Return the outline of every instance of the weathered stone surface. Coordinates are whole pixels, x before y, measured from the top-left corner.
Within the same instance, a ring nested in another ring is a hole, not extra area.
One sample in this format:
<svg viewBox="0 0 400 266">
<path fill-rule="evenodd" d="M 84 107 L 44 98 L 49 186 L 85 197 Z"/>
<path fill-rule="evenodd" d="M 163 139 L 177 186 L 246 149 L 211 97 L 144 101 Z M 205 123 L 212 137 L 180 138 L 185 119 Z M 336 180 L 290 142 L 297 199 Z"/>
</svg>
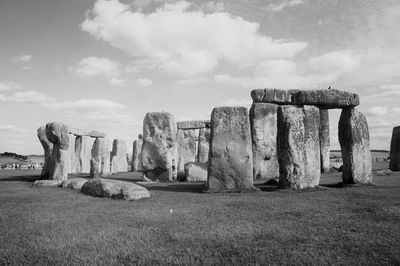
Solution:
<svg viewBox="0 0 400 266">
<path fill-rule="evenodd" d="M 320 117 L 318 108 L 313 106 L 278 106 L 278 129 L 277 150 L 279 166 L 279 176 L 280 186 L 284 188 L 299 189 L 312 188 L 318 186 L 320 178 L 320 155 L 319 132 Z"/>
<path fill-rule="evenodd" d="M 178 171 L 185 171 L 185 164 L 189 162 L 195 162 L 196 160 L 196 143 L 195 130 L 193 129 L 178 129 L 177 132 L 177 142 L 179 158 L 178 163 Z"/>
<path fill-rule="evenodd" d="M 65 180 L 64 180 L 61 185 L 61 187 L 65 188 L 72 189 L 80 190 L 81 188 L 88 180 L 83 178 L 73 178 Z"/>
<path fill-rule="evenodd" d="M 347 184 L 366 183 L 372 183 L 372 162 L 370 150 L 369 131 L 367 121 L 364 115 L 354 108 L 346 108 L 342 110 L 339 122 L 339 140 L 341 148 L 343 161 L 343 166 L 342 181 Z"/>
<path fill-rule="evenodd" d="M 113 144 L 112 156 L 111 161 L 111 173 L 126 172 L 128 171 L 128 160 L 126 154 L 126 145 L 125 141 L 118 139 L 114 139 Z"/>
<path fill-rule="evenodd" d="M 205 163 L 188 163 L 186 164 L 185 165 L 185 177 L 186 181 L 191 182 L 200 182 L 207 181 L 207 164 Z"/>
<path fill-rule="evenodd" d="M 391 141 L 390 152 L 390 158 L 389 169 L 393 171 L 400 171 L 400 126 L 393 128 Z"/>
<path fill-rule="evenodd" d="M 52 122 L 47 124 L 46 125 L 46 136 L 49 141 L 53 143 L 53 147 L 51 168 L 49 172 L 49 179 L 56 180 L 63 180 L 67 179 L 69 173 L 71 168 L 71 164 L 70 143 L 68 131 L 68 126 L 57 122 Z"/>
<path fill-rule="evenodd" d="M 210 126 L 210 121 L 204 120 L 193 120 L 191 121 L 185 121 L 177 122 L 177 129 L 194 129 L 209 128 Z"/>
<path fill-rule="evenodd" d="M 52 168 L 51 163 L 52 165 L 52 160 L 53 144 L 47 139 L 46 132 L 46 126 L 40 126 L 37 131 L 37 135 L 43 147 L 44 151 L 44 164 L 42 169 L 41 176 L 43 178 L 47 178 L 50 176 L 50 172 Z"/>
<path fill-rule="evenodd" d="M 330 143 L 329 122 L 329 111 L 326 109 L 320 109 L 320 149 L 321 155 L 320 153 L 321 163 L 321 172 L 325 173 L 330 171 Z"/>
<path fill-rule="evenodd" d="M 384 169 L 376 171 L 376 175 L 379 176 L 388 176 L 392 175 L 392 171 L 388 169 Z"/>
<path fill-rule="evenodd" d="M 77 136 L 75 142 L 75 159 L 76 173 L 90 173 L 90 163 L 92 156 L 91 152 L 93 144 L 95 139 L 92 138 L 87 136 Z"/>
<path fill-rule="evenodd" d="M 85 183 L 81 188 L 81 192 L 87 195 L 98 197 L 104 197 L 123 200 L 128 200 L 128 201 L 151 197 L 149 191 L 145 188 L 133 183 L 124 182 L 115 180 L 104 179 L 100 179 L 96 178 Z"/>
<path fill-rule="evenodd" d="M 209 152 L 210 134 L 210 129 L 208 128 L 204 128 L 199 130 L 198 145 L 198 155 L 197 153 L 198 158 L 198 162 L 203 163 L 207 163 L 208 161 Z"/>
<path fill-rule="evenodd" d="M 296 105 L 315 105 L 325 109 L 339 108 L 352 107 L 359 105 L 359 95 L 343 91 L 333 89 L 319 90 L 287 90 L 289 91 L 278 89 L 258 89 L 251 92 L 251 96 L 254 102 L 262 102 L 280 104 L 285 105 L 289 104 Z"/>
<path fill-rule="evenodd" d="M 253 189 L 253 162 L 249 115 L 246 107 L 218 107 L 213 110 L 211 116 L 210 152 L 208 167 L 208 180 L 207 184 L 210 191 L 241 191 Z"/>
<path fill-rule="evenodd" d="M 134 171 L 143 171 L 142 160 L 142 156 L 141 154 L 143 143 L 142 137 L 141 139 L 139 134 L 139 139 L 134 140 L 133 145 L 133 149 L 131 166 L 131 170 Z"/>
<path fill-rule="evenodd" d="M 92 159 L 91 160 L 90 176 L 93 177 L 106 177 L 110 175 L 110 161 L 109 142 L 107 138 L 96 138 L 96 139 L 93 144 L 91 152 Z"/>
<path fill-rule="evenodd" d="M 279 176 L 279 166 L 276 153 L 277 123 L 277 111 L 278 105 L 266 103 L 253 103 L 253 104 L 250 110 L 250 118 L 252 139 L 253 159 L 253 176 L 254 180 L 276 178 Z"/>
<path fill-rule="evenodd" d="M 144 119 L 143 126 L 143 136 L 142 159 L 143 169 L 146 171 L 164 172 L 172 173 L 168 175 L 171 181 L 176 175 L 177 153 L 176 130 L 176 126 L 174 118 L 171 113 L 163 112 L 155 112 L 151 113 L 147 113 Z M 160 181 L 165 177 L 165 173 L 164 174 Z"/>
<path fill-rule="evenodd" d="M 69 144 L 71 167 L 69 173 L 76 173 L 76 167 L 75 150 L 75 135 L 71 134 L 69 134 L 69 139 L 70 143 Z"/>
<path fill-rule="evenodd" d="M 58 187 L 62 185 L 63 180 L 37 180 L 31 185 L 34 187 Z"/>
<path fill-rule="evenodd" d="M 107 135 L 104 133 L 99 131 L 93 130 L 88 130 L 71 126 L 68 126 L 68 131 L 70 134 L 74 134 L 76 136 L 86 136 L 94 138 L 103 138 Z"/>
</svg>

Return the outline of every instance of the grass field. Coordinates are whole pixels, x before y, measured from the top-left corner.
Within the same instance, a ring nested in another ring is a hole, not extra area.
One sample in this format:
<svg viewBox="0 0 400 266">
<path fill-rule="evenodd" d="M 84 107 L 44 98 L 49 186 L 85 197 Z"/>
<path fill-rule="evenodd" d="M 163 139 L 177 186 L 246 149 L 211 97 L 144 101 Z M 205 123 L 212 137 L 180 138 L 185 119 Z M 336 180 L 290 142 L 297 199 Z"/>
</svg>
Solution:
<svg viewBox="0 0 400 266">
<path fill-rule="evenodd" d="M 217 194 L 199 193 L 202 187 L 201 183 L 188 184 L 180 183 L 157 184 L 147 186 L 151 194 L 151 199 L 129 202 L 89 197 L 72 190 L 57 188 L 30 188 L 31 182 L 37 178 L 39 171 L 0 171 L 0 265 L 60 265 L 64 264 L 73 265 L 93 264 L 99 265 L 144 264 L 154 265 L 167 264 L 263 264 L 360 265 L 400 265 L 400 173 L 395 173 L 391 176 L 375 176 L 374 185 L 338 188 L 334 185 L 341 180 L 340 173 L 324 174 L 321 180 L 321 189 L 300 192 L 279 190 L 266 186 L 260 187 L 262 192 Z M 113 176 L 118 179 L 134 180 L 136 176 L 132 172 Z"/>
</svg>

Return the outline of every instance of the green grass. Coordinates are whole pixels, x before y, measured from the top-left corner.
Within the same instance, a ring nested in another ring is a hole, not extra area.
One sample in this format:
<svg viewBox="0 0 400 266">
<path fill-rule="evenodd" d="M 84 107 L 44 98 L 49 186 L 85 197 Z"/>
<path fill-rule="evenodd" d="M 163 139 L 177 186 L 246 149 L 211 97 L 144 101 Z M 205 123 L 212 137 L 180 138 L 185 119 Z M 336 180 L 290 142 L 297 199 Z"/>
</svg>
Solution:
<svg viewBox="0 0 400 266">
<path fill-rule="evenodd" d="M 188 184 L 180 183 L 158 184 L 148 186 L 152 198 L 134 202 L 130 202 L 90 197 L 76 191 L 57 188 L 30 188 L 31 183 L 40 172 L 18 171 L 0 171 L 0 264 L 56 265 L 65 264 L 71 265 L 94 264 L 98 265 L 145 264 L 261 264 L 308 264 L 319 265 L 346 264 L 369 265 L 400 264 L 400 174 L 396 173 L 391 176 L 375 176 L 375 185 L 339 188 L 330 185 L 340 182 L 340 173 L 324 174 L 321 183 L 325 188 L 304 192 L 278 190 L 268 187 L 261 187 L 262 192 L 217 194 L 201 193 L 202 183 Z M 129 173 L 116 175 L 117 179 L 132 180 L 138 176 Z"/>
</svg>

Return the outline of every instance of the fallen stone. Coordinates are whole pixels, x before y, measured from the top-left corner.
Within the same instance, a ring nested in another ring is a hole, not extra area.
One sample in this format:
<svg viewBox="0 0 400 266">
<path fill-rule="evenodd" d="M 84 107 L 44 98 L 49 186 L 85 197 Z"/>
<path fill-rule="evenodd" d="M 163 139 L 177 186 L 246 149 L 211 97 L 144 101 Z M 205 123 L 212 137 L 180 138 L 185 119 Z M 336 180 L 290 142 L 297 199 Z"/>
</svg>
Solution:
<svg viewBox="0 0 400 266">
<path fill-rule="evenodd" d="M 393 171 L 400 171 L 400 126 L 398 126 L 393 128 L 391 141 L 390 150 L 390 156 L 389 169 Z"/>
<path fill-rule="evenodd" d="M 98 197 L 103 197 L 115 199 L 126 200 L 130 201 L 132 200 L 136 200 L 144 198 L 149 198 L 150 194 L 147 189 L 134 183 L 122 182 L 123 181 L 112 180 L 98 179 L 96 178 L 85 183 L 82 187 L 81 192 L 87 195 Z"/>
<path fill-rule="evenodd" d="M 88 180 L 83 178 L 70 178 L 72 179 L 65 180 L 62 182 L 61 187 L 65 188 L 72 189 L 80 190 L 81 188 Z"/>
<path fill-rule="evenodd" d="M 109 142 L 107 138 L 96 138 L 96 139 L 93 144 L 91 152 L 92 157 L 91 161 L 90 176 L 93 177 L 106 177 L 110 175 L 110 161 Z"/>
<path fill-rule="evenodd" d="M 380 170 L 376 171 L 376 175 L 379 176 L 388 176 L 392 175 L 392 171 L 388 169 L 382 169 L 384 170 Z"/>
<path fill-rule="evenodd" d="M 50 176 L 50 172 L 52 168 L 51 164 L 53 163 L 52 161 L 53 143 L 52 143 L 47 139 L 46 132 L 46 126 L 42 126 L 38 128 L 37 133 L 38 138 L 41 143 L 44 150 L 44 164 L 42 169 L 41 176 L 43 178 L 47 178 Z"/>
<path fill-rule="evenodd" d="M 209 152 L 210 134 L 210 129 L 208 128 L 203 128 L 199 130 L 198 145 L 198 162 L 203 163 L 207 163 L 208 161 Z"/>
<path fill-rule="evenodd" d="M 330 143 L 329 122 L 329 111 L 326 109 L 320 109 L 320 141 L 320 149 L 321 155 L 320 153 L 321 163 L 321 172 L 326 173 L 330 171 Z"/>
<path fill-rule="evenodd" d="M 177 132 L 177 142 L 179 158 L 178 163 L 178 169 L 177 167 L 178 172 L 186 171 L 185 170 L 185 164 L 191 162 L 195 162 L 196 160 L 196 145 L 195 130 L 193 129 L 178 129 Z"/>
<path fill-rule="evenodd" d="M 194 129 L 209 128 L 210 126 L 210 121 L 204 120 L 193 120 L 191 121 L 185 121 L 177 122 L 177 129 Z"/>
<path fill-rule="evenodd" d="M 342 181 L 346 184 L 350 184 L 363 183 L 363 184 L 372 183 L 372 162 L 370 150 L 369 133 L 368 125 L 365 116 L 354 108 L 346 108 L 342 110 L 339 122 L 339 141 L 342 153 L 343 163 Z"/>
<path fill-rule="evenodd" d="M 253 164 L 250 127 L 249 115 L 246 107 L 218 107 L 213 110 L 211 116 L 210 153 L 208 168 L 208 180 L 207 185 L 209 191 L 221 192 L 228 191 L 239 191 L 254 190 L 253 183 Z"/>
<path fill-rule="evenodd" d="M 131 165 L 131 170 L 134 171 L 143 171 L 142 160 L 142 156 L 141 152 L 142 150 L 143 142 L 142 137 L 141 139 L 139 135 L 139 139 L 134 140 L 133 145 L 133 149 Z"/>
<path fill-rule="evenodd" d="M 189 182 L 200 182 L 207 181 L 207 164 L 203 163 L 189 163 L 185 164 L 185 180 Z"/>
<path fill-rule="evenodd" d="M 301 189 L 313 188 L 318 186 L 320 178 L 320 160 L 319 127 L 320 121 L 319 108 L 312 106 L 306 106 L 302 107 L 296 106 L 282 106 L 278 107 L 278 141 L 278 147 L 277 151 L 279 164 L 279 174 L 280 185 L 282 188 Z"/>
<path fill-rule="evenodd" d="M 279 175 L 279 166 L 277 158 L 276 144 L 277 134 L 277 111 L 278 105 L 266 103 L 253 103 L 253 104 L 250 110 L 250 118 L 252 139 L 253 161 L 253 176 L 254 180 L 273 178 L 277 178 Z"/>
<path fill-rule="evenodd" d="M 36 180 L 32 185 L 32 187 L 60 187 L 63 182 L 63 180 Z"/>
</svg>

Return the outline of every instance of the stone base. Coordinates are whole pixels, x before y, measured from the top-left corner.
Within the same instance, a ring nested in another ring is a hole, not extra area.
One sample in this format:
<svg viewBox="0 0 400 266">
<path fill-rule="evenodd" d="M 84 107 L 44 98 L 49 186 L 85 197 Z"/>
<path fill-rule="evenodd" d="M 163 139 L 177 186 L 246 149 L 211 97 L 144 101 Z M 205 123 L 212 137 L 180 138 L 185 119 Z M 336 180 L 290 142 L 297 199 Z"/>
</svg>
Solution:
<svg viewBox="0 0 400 266">
<path fill-rule="evenodd" d="M 157 168 L 152 170 L 144 172 L 145 176 L 151 180 L 154 181 L 166 182 L 175 180 L 174 179 L 174 175 L 172 169 L 170 168 L 166 170 L 161 168 Z"/>
</svg>

